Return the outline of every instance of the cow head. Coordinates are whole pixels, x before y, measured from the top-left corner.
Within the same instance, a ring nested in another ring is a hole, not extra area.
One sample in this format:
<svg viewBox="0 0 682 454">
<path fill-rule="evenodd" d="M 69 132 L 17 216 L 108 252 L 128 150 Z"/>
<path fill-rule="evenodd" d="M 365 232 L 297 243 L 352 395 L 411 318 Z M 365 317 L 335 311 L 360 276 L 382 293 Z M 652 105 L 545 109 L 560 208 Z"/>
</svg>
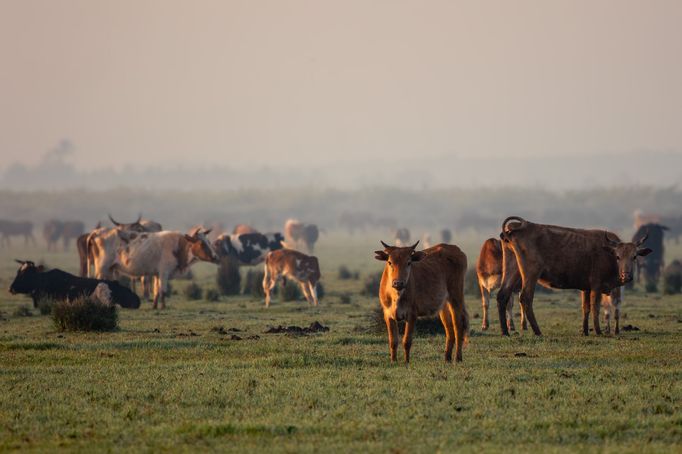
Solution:
<svg viewBox="0 0 682 454">
<path fill-rule="evenodd" d="M 115 226 L 116 229 L 125 231 L 142 232 L 146 231 L 145 227 L 141 223 L 141 215 L 139 215 L 137 220 L 132 223 L 124 224 L 125 223 L 120 223 L 114 220 L 110 213 L 108 216 L 110 220 Z"/>
<path fill-rule="evenodd" d="M 388 273 L 388 281 L 395 290 L 401 295 L 407 286 L 410 276 L 412 263 L 420 260 L 426 255 L 421 251 L 415 251 L 418 241 L 412 246 L 405 247 L 389 246 L 381 240 L 381 244 L 384 246 L 384 250 L 375 251 L 375 259 L 382 261 L 386 261 L 385 269 Z"/>
<path fill-rule="evenodd" d="M 604 232 L 607 245 L 603 248 L 613 253 L 617 262 L 618 272 L 618 277 L 621 284 L 629 283 L 633 278 L 633 265 L 639 256 L 645 256 L 653 251 L 648 248 L 639 248 L 648 238 L 648 233 L 635 242 L 628 242 L 626 243 L 615 241 L 609 237 L 608 233 Z"/>
<path fill-rule="evenodd" d="M 185 234 L 185 239 L 191 244 L 190 248 L 193 255 L 200 260 L 215 263 L 219 263 L 219 258 L 214 248 L 211 244 L 207 236 L 211 231 L 211 229 L 205 230 L 198 228 L 191 234 Z"/>
<path fill-rule="evenodd" d="M 37 267 L 32 261 L 28 261 L 14 260 L 21 265 L 14 280 L 8 289 L 11 294 L 24 294 L 31 293 L 35 288 L 37 281 L 37 277 L 38 273 L 43 272 L 45 268 L 41 265 Z"/>
</svg>

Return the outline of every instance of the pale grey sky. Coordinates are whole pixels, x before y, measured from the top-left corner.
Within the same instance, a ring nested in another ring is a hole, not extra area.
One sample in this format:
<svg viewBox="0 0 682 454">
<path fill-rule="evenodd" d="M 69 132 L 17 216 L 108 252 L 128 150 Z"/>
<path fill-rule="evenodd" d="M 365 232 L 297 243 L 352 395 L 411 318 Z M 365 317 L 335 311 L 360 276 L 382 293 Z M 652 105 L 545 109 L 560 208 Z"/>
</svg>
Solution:
<svg viewBox="0 0 682 454">
<path fill-rule="evenodd" d="M 293 1 L 0 0 L 0 168 L 14 161 L 34 163 L 64 137 L 76 144 L 75 163 L 84 168 L 132 163 L 173 165 L 324 164 L 367 158 L 392 161 L 423 154 L 472 156 L 617 153 L 641 149 L 682 151 L 682 1 L 644 0 L 354 1 Z"/>
</svg>

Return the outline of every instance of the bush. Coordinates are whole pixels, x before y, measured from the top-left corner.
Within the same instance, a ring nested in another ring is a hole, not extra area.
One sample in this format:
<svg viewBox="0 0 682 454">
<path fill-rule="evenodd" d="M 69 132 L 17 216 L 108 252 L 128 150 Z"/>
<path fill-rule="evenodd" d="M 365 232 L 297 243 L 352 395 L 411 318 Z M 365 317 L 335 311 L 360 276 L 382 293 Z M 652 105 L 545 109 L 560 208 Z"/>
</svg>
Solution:
<svg viewBox="0 0 682 454">
<path fill-rule="evenodd" d="M 62 331 L 112 331 L 116 329 L 118 325 L 118 312 L 115 305 L 107 305 L 87 297 L 82 297 L 69 301 L 59 301 L 54 304 L 52 312 L 53 321 L 58 329 Z"/>
<path fill-rule="evenodd" d="M 43 297 L 37 300 L 37 307 L 41 315 L 47 315 L 51 314 L 54 303 L 55 303 L 53 299 L 45 297 Z"/>
<path fill-rule="evenodd" d="M 184 295 L 187 299 L 192 300 L 198 300 L 202 299 L 203 293 L 203 289 L 199 285 L 192 281 L 185 287 L 184 291 Z"/>
<path fill-rule="evenodd" d="M 246 295 L 250 295 L 254 297 L 260 298 L 264 298 L 264 294 L 262 280 L 263 282 L 264 272 L 261 270 L 249 270 L 245 276 L 245 283 L 243 293 Z"/>
<path fill-rule="evenodd" d="M 20 306 L 14 311 L 13 315 L 16 317 L 28 317 L 33 315 L 33 313 L 29 307 L 24 305 L 21 306 Z"/>
<path fill-rule="evenodd" d="M 364 282 L 362 291 L 361 292 L 362 295 L 374 297 L 378 297 L 383 271 L 374 273 L 367 276 Z"/>
<path fill-rule="evenodd" d="M 338 277 L 341 280 L 349 280 L 353 279 L 355 280 L 359 279 L 359 272 L 355 271 L 355 272 L 350 271 L 350 269 L 344 265 L 339 266 Z"/>
<path fill-rule="evenodd" d="M 344 293 L 340 295 L 339 296 L 339 302 L 342 304 L 349 304 L 352 302 L 351 295 L 348 293 Z"/>
<path fill-rule="evenodd" d="M 240 292 L 241 277 L 237 260 L 229 256 L 221 257 L 219 268 L 218 266 L 217 281 L 218 288 L 223 295 L 238 295 Z"/>
<path fill-rule="evenodd" d="M 205 299 L 208 301 L 212 302 L 216 302 L 220 300 L 220 293 L 217 289 L 213 288 L 211 288 L 206 290 L 205 295 Z"/>
<path fill-rule="evenodd" d="M 658 290 L 656 281 L 650 280 L 651 281 L 647 281 L 645 285 L 645 291 L 648 293 L 656 293 Z"/>
</svg>

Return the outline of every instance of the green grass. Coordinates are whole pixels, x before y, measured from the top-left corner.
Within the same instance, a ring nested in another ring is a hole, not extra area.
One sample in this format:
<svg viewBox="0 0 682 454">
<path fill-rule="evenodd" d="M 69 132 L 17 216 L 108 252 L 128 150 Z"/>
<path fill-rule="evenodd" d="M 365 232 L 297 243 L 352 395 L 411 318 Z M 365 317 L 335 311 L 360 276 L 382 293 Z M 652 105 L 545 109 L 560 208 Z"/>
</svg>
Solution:
<svg viewBox="0 0 682 454">
<path fill-rule="evenodd" d="M 188 301 L 181 294 L 172 296 L 165 311 L 153 311 L 147 302 L 138 311 L 120 310 L 120 330 L 112 333 L 59 333 L 48 316 L 17 317 L 12 314 L 30 300 L 2 292 L 0 301 L 0 450 L 179 451 L 218 449 L 222 451 L 367 451 L 420 452 L 449 451 L 658 452 L 682 451 L 682 296 L 647 295 L 642 291 L 625 295 L 623 324 L 636 325 L 640 330 L 612 336 L 582 338 L 579 300 L 573 292 L 540 295 L 536 300 L 536 315 L 545 335 L 540 339 L 526 333 L 502 339 L 495 315 L 489 332 L 480 332 L 480 301 L 467 296 L 473 331 L 461 365 L 442 362 L 443 336 L 417 333 L 410 366 L 389 363 L 386 332 L 370 332 L 368 316 L 378 299 L 360 296 L 362 280 L 337 280 L 341 263 L 365 275 L 382 267 L 371 256 L 379 240 L 323 235 L 318 246 L 327 295 L 318 308 L 311 308 L 304 302 L 283 302 L 276 298 L 267 311 L 262 301 L 247 297 L 222 298 L 220 302 Z M 7 288 L 17 268 L 10 258 L 31 258 L 76 271 L 75 254 L 52 254 L 18 250 L 0 250 L 0 286 Z M 328 333 L 306 336 L 263 334 L 268 325 L 307 325 L 316 320 L 331 328 Z M 205 288 L 214 287 L 216 267 L 203 263 L 194 269 L 197 282 Z M 460 239 L 472 267 L 481 239 L 471 236 Z M 215 327 L 238 328 L 240 340 L 231 340 L 231 332 L 220 334 Z M 340 295 L 352 293 L 351 304 L 342 304 Z M 176 281 L 174 288 L 180 291 L 187 284 Z"/>
</svg>

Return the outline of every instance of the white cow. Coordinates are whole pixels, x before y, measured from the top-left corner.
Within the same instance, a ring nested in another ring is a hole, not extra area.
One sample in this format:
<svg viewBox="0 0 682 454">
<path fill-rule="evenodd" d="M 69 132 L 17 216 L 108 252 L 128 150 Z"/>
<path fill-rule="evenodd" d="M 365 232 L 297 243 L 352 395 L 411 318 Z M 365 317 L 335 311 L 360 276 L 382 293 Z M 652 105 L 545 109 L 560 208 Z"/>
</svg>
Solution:
<svg viewBox="0 0 682 454">
<path fill-rule="evenodd" d="M 192 235 L 169 231 L 142 233 L 120 231 L 116 232 L 122 243 L 112 268 L 132 277 L 155 276 L 153 308 L 157 308 L 160 298 L 162 308 L 165 307 L 165 291 L 168 280 L 174 273 L 185 272 L 191 265 L 200 260 L 214 263 L 218 262 L 219 258 L 206 236 L 211 230 L 196 230 Z"/>
</svg>

